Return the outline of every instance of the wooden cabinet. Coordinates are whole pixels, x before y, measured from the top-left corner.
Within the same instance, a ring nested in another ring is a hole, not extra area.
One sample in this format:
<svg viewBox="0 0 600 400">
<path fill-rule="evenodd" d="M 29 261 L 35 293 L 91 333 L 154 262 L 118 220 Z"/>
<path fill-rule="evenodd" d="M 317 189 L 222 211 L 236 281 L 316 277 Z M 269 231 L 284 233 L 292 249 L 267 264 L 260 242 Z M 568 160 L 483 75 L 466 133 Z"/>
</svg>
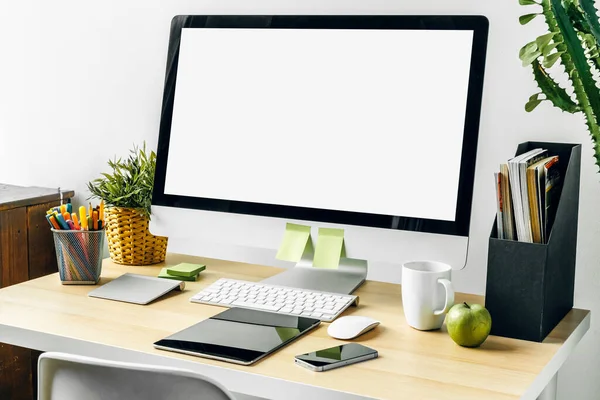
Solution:
<svg viewBox="0 0 600 400">
<path fill-rule="evenodd" d="M 45 214 L 48 209 L 60 204 L 60 197 L 57 189 L 34 187 L 22 187 L 0 184 L 0 287 L 8 286 L 56 272 L 57 268 L 53 238 Z M 36 396 L 36 377 L 38 352 L 23 348 L 0 343 L 0 399 L 23 400 L 34 400 Z M 62 196 L 65 202 L 74 195 L 74 191 L 65 191 Z"/>
</svg>

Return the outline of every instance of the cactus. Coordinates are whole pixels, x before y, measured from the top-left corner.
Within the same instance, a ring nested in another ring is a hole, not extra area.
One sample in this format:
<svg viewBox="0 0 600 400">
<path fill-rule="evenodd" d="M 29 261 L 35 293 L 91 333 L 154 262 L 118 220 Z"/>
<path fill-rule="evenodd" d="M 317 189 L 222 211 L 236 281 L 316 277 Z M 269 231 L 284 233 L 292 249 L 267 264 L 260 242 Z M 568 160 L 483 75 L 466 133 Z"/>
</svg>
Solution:
<svg viewBox="0 0 600 400">
<path fill-rule="evenodd" d="M 600 90 L 597 85 L 600 74 L 600 24 L 598 14 L 593 0 L 519 0 L 520 5 L 535 7 L 538 12 L 523 15 L 518 19 L 523 26 L 539 16 L 544 18 L 550 31 L 524 46 L 519 52 L 519 56 L 524 66 L 531 66 L 534 78 L 540 91 L 530 97 L 525 106 L 526 112 L 531 112 L 543 101 L 549 101 L 556 107 L 568 113 L 583 113 L 594 147 L 596 165 L 600 168 Z M 569 94 L 548 72 L 557 62 L 561 63 L 573 88 L 573 95 Z"/>
</svg>

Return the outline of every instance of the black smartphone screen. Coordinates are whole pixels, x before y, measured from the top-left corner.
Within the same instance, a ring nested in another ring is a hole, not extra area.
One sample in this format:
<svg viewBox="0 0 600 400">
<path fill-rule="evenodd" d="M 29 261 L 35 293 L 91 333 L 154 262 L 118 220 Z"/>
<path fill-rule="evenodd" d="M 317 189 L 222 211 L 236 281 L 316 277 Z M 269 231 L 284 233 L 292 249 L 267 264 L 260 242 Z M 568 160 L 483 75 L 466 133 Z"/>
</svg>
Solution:
<svg viewBox="0 0 600 400">
<path fill-rule="evenodd" d="M 351 360 L 357 358 L 375 354 L 377 353 L 377 351 L 368 347 L 355 343 L 350 343 L 321 350 L 296 356 L 297 359 L 305 362 L 317 367 L 325 366 Z"/>
</svg>

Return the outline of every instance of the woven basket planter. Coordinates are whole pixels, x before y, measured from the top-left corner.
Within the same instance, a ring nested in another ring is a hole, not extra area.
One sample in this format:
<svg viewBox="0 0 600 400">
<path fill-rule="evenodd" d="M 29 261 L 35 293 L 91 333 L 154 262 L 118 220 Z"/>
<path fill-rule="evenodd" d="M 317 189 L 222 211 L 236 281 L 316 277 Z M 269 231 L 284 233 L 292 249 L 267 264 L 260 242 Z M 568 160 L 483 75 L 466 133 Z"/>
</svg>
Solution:
<svg viewBox="0 0 600 400">
<path fill-rule="evenodd" d="M 129 265 L 146 265 L 155 264 L 164 261 L 166 256 L 167 244 L 167 238 L 155 236 L 150 233 L 148 229 L 149 220 L 137 210 L 132 208 L 110 207 L 105 210 L 105 226 L 109 249 L 110 257 L 115 263 Z"/>
</svg>

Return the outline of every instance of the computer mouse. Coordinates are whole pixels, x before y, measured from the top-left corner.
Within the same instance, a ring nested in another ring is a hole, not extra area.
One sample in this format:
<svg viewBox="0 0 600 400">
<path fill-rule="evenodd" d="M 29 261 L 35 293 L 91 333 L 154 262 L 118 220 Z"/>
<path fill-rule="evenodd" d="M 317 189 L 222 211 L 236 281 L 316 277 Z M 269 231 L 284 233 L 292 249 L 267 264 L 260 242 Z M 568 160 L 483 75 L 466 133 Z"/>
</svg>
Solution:
<svg viewBox="0 0 600 400">
<path fill-rule="evenodd" d="M 355 338 L 369 331 L 381 323 L 380 322 L 371 318 L 363 316 L 344 316 L 337 319 L 329 325 L 327 332 L 333 338 L 345 340 Z"/>
</svg>

